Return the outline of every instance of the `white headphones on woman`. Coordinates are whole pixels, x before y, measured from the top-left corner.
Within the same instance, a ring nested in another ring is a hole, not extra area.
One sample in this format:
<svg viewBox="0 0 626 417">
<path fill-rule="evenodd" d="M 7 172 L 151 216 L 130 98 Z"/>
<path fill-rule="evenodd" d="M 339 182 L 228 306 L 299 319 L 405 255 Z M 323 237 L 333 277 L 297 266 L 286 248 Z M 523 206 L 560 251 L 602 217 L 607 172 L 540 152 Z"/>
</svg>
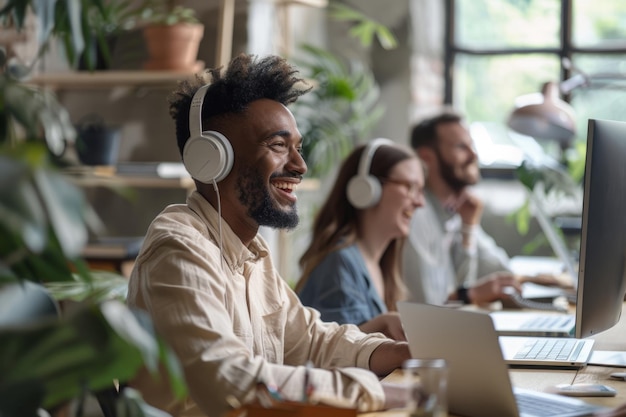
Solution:
<svg viewBox="0 0 626 417">
<path fill-rule="evenodd" d="M 224 179 L 230 172 L 232 168 L 234 160 L 234 154 L 232 146 L 228 139 L 222 134 L 216 131 L 202 131 L 202 107 L 205 95 L 209 86 L 208 84 L 200 87 L 193 97 L 190 108 L 189 119 L 190 138 L 187 141 L 183 150 L 183 163 L 186 169 L 193 178 L 203 183 L 207 183 L 218 182 Z"/>
<path fill-rule="evenodd" d="M 362 152 L 358 168 L 357 174 L 350 179 L 347 186 L 347 197 L 349 202 L 357 209 L 363 209 L 374 206 L 380 201 L 382 190 L 382 186 L 380 180 L 369 173 L 372 160 L 377 148 L 383 145 L 391 145 L 395 144 L 392 140 L 384 138 L 378 138 L 371 141 Z"/>
</svg>

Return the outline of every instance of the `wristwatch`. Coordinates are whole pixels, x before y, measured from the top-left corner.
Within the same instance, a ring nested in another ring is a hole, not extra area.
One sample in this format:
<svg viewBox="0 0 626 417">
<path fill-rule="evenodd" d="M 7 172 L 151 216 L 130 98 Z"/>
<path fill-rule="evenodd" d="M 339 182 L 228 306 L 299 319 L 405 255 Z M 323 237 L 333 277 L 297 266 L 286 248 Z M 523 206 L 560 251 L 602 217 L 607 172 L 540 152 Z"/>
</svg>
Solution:
<svg viewBox="0 0 626 417">
<path fill-rule="evenodd" d="M 468 288 L 464 285 L 462 285 L 458 287 L 456 291 L 457 299 L 465 304 L 471 304 L 471 301 L 468 294 Z"/>
</svg>

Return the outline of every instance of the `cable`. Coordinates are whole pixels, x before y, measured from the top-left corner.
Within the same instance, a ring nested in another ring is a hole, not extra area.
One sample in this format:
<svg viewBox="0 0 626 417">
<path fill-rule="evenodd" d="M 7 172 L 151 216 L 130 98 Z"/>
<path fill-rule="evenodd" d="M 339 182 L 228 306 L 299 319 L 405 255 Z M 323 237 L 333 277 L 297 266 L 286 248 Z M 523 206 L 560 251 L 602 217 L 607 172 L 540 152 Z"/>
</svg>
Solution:
<svg viewBox="0 0 626 417">
<path fill-rule="evenodd" d="M 221 199 L 218 187 L 214 178 L 212 181 L 213 187 L 217 195 L 218 215 L 218 228 L 219 242 L 218 242 L 220 254 L 222 269 L 225 269 L 224 262 L 223 250 L 222 235 L 222 220 L 221 203 Z"/>
</svg>

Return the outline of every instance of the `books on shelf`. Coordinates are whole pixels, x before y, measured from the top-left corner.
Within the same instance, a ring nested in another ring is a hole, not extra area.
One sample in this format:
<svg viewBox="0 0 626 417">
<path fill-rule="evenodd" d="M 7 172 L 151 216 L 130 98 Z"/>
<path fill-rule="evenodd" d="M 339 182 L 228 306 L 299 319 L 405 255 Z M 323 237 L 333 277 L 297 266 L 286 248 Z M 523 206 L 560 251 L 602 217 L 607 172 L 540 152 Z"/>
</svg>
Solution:
<svg viewBox="0 0 626 417">
<path fill-rule="evenodd" d="M 123 237 L 101 237 L 87 243 L 82 252 L 82 257 L 89 259 L 134 259 L 138 254 L 143 243 L 144 237 L 142 236 L 125 236 Z"/>
<path fill-rule="evenodd" d="M 156 176 L 162 178 L 184 178 L 190 176 L 183 164 L 179 162 L 125 162 L 123 163 L 118 163 L 115 168 L 115 174 L 122 176 Z"/>
</svg>

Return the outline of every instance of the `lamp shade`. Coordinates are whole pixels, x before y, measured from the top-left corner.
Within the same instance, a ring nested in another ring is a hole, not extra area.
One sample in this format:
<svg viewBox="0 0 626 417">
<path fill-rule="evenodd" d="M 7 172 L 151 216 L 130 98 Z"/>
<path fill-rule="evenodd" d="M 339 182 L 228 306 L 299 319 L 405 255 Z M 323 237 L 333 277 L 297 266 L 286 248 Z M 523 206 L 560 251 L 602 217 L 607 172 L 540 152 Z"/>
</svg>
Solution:
<svg viewBox="0 0 626 417">
<path fill-rule="evenodd" d="M 517 105 L 509 117 L 507 123 L 510 128 L 520 133 L 539 139 L 553 140 L 559 142 L 563 148 L 568 146 L 575 135 L 576 129 L 574 112 L 570 105 L 559 98 L 559 88 L 556 83 L 548 82 L 543 85 L 541 94 L 533 94 L 519 97 L 516 101 Z"/>
</svg>

